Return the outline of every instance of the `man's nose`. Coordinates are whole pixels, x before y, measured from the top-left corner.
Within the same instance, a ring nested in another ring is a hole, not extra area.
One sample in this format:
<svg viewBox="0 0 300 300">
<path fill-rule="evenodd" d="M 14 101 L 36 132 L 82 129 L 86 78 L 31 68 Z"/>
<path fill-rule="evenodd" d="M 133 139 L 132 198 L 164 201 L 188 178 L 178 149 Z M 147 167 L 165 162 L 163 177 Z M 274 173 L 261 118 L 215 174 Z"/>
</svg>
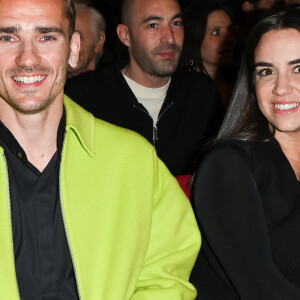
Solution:
<svg viewBox="0 0 300 300">
<path fill-rule="evenodd" d="M 39 52 L 36 45 L 34 45 L 34 43 L 30 41 L 23 41 L 19 48 L 18 53 L 16 57 L 16 64 L 19 65 L 26 67 L 31 67 L 35 65 L 40 64 L 40 60 L 41 58 Z"/>
<path fill-rule="evenodd" d="M 167 43 L 171 44 L 175 42 L 175 40 L 174 33 L 170 25 L 166 26 L 164 26 L 162 30 L 161 40 L 163 43 Z"/>
</svg>

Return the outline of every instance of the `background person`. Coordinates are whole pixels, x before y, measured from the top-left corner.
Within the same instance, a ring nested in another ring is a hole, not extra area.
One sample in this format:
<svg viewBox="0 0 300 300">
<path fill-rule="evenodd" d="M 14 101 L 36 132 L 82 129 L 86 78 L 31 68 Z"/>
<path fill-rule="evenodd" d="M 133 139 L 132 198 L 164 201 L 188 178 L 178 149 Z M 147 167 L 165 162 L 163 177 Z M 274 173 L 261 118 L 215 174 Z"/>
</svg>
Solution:
<svg viewBox="0 0 300 300">
<path fill-rule="evenodd" d="M 261 18 L 267 13 L 271 10 L 281 8 L 285 6 L 285 1 L 283 0 L 249 0 L 247 1 L 242 1 L 241 5 L 242 15 L 243 16 L 242 23 L 242 28 L 240 38 L 243 44 L 245 44 L 247 38 L 252 29 Z"/>
<path fill-rule="evenodd" d="M 83 74 L 72 81 L 66 90 L 67 94 L 78 103 L 96 116 L 106 121 L 135 131 L 143 136 L 155 146 L 158 155 L 170 170 L 173 175 L 192 174 L 195 169 L 194 162 L 198 155 L 200 147 L 218 131 L 222 117 L 220 99 L 214 83 L 208 76 L 201 74 L 176 71 L 183 43 L 184 37 L 180 6 L 176 0 L 125 0 L 122 7 L 123 22 L 117 26 L 118 35 L 122 43 L 127 46 L 129 54 L 129 62 L 118 63 L 107 68 Z"/>
<path fill-rule="evenodd" d="M 233 16 L 229 8 L 216 2 L 208 1 L 194 1 L 183 11 L 183 19 L 185 31 L 185 40 L 181 57 L 181 67 L 186 69 L 204 73 L 209 75 L 214 80 L 215 80 L 222 98 L 225 108 L 229 101 L 235 80 L 235 75 L 236 67 L 235 63 L 237 45 L 237 41 L 234 33 Z"/>
<path fill-rule="evenodd" d="M 283 0 L 247 0 L 249 1 L 244 1 L 242 4 L 242 8 L 245 13 L 247 13 L 256 10 L 267 10 L 275 8 L 280 8 L 286 2 Z"/>
<path fill-rule="evenodd" d="M 88 6 L 84 4 L 79 4 L 75 3 L 76 17 L 75 30 L 79 33 L 80 37 L 80 51 L 78 63 L 75 68 L 69 67 L 68 70 L 68 78 L 70 78 L 78 75 L 81 73 L 96 69 L 96 65 L 100 58 L 103 53 L 104 46 L 106 35 L 105 33 L 106 29 L 106 23 L 103 16 L 94 8 Z"/>
<path fill-rule="evenodd" d="M 214 147 L 201 163 L 194 182 L 194 198 L 196 211 L 201 229 L 205 238 L 199 258 L 199 264 L 191 278 L 199 290 L 199 298 L 210 299 L 251 299 L 263 300 L 300 299 L 300 270 L 299 266 L 300 224 L 299 188 L 300 172 L 300 44 L 300 6 L 281 11 L 260 21 L 249 36 L 232 100 Z"/>
</svg>

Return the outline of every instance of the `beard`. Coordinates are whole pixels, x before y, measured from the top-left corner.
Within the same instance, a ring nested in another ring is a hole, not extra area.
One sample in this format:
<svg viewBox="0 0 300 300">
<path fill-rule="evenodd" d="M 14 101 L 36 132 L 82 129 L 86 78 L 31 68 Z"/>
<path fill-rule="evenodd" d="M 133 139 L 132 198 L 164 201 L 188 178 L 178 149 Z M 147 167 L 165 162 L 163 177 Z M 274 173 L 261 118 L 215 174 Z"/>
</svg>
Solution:
<svg viewBox="0 0 300 300">
<path fill-rule="evenodd" d="M 24 105 L 24 103 L 19 103 L 19 101 L 12 95 L 11 95 L 8 90 L 7 93 L 8 97 L 6 98 L 2 97 L 12 108 L 22 114 L 24 114 L 29 115 L 38 113 L 44 110 L 50 106 L 54 99 L 53 97 L 48 97 L 44 99 L 38 101 L 34 101 L 35 97 L 35 92 L 28 91 L 23 95 L 31 98 L 31 101 L 27 101 Z"/>
<path fill-rule="evenodd" d="M 16 94 L 16 93 L 7 86 L 4 85 L 5 92 L 1 97 L 8 104 L 17 111 L 23 114 L 35 114 L 40 112 L 46 109 L 54 100 L 58 93 L 57 91 L 53 91 L 53 87 L 49 89 L 48 93 L 41 97 L 37 89 L 28 89 Z M 40 73 L 46 76 L 53 75 L 55 70 L 51 69 L 53 68 L 36 65 L 35 66 L 29 67 L 19 66 L 15 68 L 10 69 L 6 71 L 6 78 L 25 75 L 38 73 Z M 55 82 L 55 88 L 60 85 L 63 90 L 64 83 L 60 80 L 59 82 Z"/>
<path fill-rule="evenodd" d="M 173 74 L 177 67 L 179 58 L 181 51 L 181 47 L 176 44 L 162 44 L 156 47 L 150 51 L 137 41 L 133 39 L 131 41 L 131 54 L 137 63 L 145 73 L 152 75 L 156 77 L 167 77 Z M 159 53 L 166 50 L 170 50 L 174 51 L 174 55 L 172 58 L 162 59 L 158 56 Z"/>
</svg>

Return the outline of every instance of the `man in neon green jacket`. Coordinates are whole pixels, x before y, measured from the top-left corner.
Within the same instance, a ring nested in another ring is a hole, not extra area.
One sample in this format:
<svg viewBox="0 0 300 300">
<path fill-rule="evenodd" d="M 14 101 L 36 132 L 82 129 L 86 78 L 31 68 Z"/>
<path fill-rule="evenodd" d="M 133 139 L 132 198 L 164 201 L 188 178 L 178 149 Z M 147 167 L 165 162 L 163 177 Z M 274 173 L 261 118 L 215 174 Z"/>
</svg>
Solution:
<svg viewBox="0 0 300 300">
<path fill-rule="evenodd" d="M 176 181 L 158 158 L 152 146 L 137 134 L 96 119 L 65 96 L 63 90 L 66 75 L 67 65 L 76 66 L 79 50 L 79 36 L 74 31 L 74 11 L 68 0 L 0 0 L 0 148 L 1 152 L 0 163 L 0 299 L 28 299 L 66 300 L 73 299 L 89 300 L 158 299 L 194 299 L 197 293 L 188 280 L 200 246 L 200 236 L 191 207 Z"/>
</svg>

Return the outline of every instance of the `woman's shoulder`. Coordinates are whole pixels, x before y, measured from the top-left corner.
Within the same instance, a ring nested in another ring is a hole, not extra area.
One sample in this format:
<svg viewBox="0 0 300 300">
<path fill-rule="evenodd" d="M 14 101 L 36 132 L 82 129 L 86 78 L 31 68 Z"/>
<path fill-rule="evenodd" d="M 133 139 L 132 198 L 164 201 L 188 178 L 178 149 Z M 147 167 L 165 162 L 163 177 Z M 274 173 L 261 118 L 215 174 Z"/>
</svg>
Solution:
<svg viewBox="0 0 300 300">
<path fill-rule="evenodd" d="M 224 141 L 219 141 L 217 142 L 209 148 L 205 156 L 206 159 L 210 159 L 212 158 L 214 159 L 218 158 L 226 160 L 238 158 L 242 159 L 250 156 L 251 150 L 253 146 L 253 142 L 249 141 L 233 140 L 226 140 Z"/>
<path fill-rule="evenodd" d="M 260 141 L 238 140 L 222 140 L 224 141 L 219 141 L 213 144 L 206 152 L 207 155 L 220 156 L 220 157 L 224 156 L 228 158 L 232 156 L 252 157 L 254 152 L 262 152 L 264 154 L 278 148 L 277 142 L 272 140 L 270 141 Z"/>
<path fill-rule="evenodd" d="M 231 176 L 236 177 L 243 176 L 243 174 L 252 174 L 253 177 L 253 172 L 255 164 L 256 157 L 254 154 L 258 152 L 261 147 L 263 147 L 263 142 L 252 141 L 236 140 L 227 140 L 225 141 L 218 141 L 208 149 L 207 149 L 200 162 L 197 173 L 204 174 L 208 172 L 212 172 L 212 170 L 214 174 L 220 174 L 217 176 Z"/>
</svg>

